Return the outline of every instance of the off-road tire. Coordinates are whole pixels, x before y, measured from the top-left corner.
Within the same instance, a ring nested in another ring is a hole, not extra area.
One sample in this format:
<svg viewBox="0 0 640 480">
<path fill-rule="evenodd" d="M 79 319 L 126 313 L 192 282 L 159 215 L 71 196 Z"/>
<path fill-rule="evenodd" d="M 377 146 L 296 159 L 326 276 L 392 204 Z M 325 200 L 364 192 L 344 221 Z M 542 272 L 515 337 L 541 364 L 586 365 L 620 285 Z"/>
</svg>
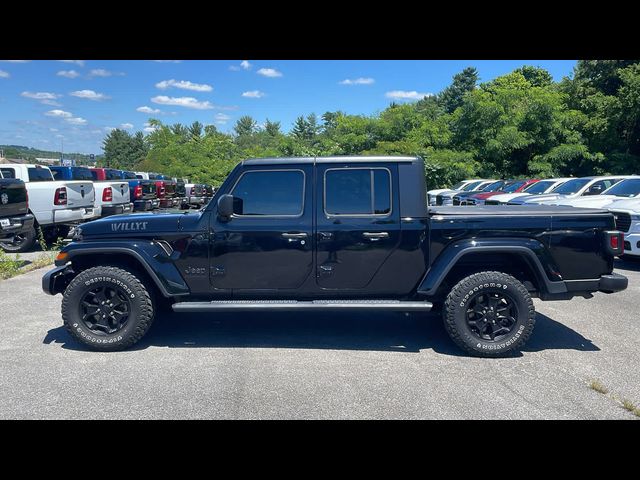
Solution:
<svg viewBox="0 0 640 480">
<path fill-rule="evenodd" d="M 153 301 L 149 290 L 141 280 L 133 274 L 120 268 L 111 266 L 100 266 L 88 269 L 77 275 L 71 282 L 64 291 L 61 311 L 64 325 L 67 330 L 75 340 L 92 349 L 102 351 L 116 351 L 123 350 L 133 345 L 143 337 L 149 329 L 154 319 L 155 310 Z M 120 281 L 130 293 L 128 299 L 131 306 L 131 312 L 125 325 L 118 331 L 112 334 L 97 335 L 82 322 L 79 307 L 80 302 L 86 293 L 93 288 L 101 286 L 110 286 Z"/>
<path fill-rule="evenodd" d="M 23 241 L 18 243 L 4 242 L 0 242 L 0 248 L 6 252 L 13 253 L 20 253 L 30 251 L 34 246 L 36 242 L 36 231 L 34 227 L 26 232 L 22 233 L 24 237 Z"/>
<path fill-rule="evenodd" d="M 489 271 L 473 274 L 463 279 L 455 285 L 446 298 L 443 310 L 443 318 L 445 328 L 452 340 L 461 348 L 472 355 L 486 357 L 500 357 L 521 349 L 532 333 L 535 323 L 535 311 L 531 297 L 524 285 L 512 276 L 501 272 Z M 467 310 L 472 300 L 479 291 L 492 292 L 496 291 L 509 295 L 515 304 L 518 312 L 516 322 L 507 336 L 499 341 L 483 340 L 474 334 L 467 322 Z"/>
</svg>

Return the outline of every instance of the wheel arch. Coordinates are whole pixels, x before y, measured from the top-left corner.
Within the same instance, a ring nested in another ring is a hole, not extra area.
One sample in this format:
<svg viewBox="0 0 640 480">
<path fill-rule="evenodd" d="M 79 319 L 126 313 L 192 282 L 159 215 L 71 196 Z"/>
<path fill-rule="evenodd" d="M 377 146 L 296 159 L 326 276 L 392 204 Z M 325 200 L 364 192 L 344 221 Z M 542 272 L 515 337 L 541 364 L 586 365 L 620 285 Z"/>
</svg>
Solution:
<svg viewBox="0 0 640 480">
<path fill-rule="evenodd" d="M 467 240 L 455 243 L 446 248 L 435 260 L 417 288 L 417 293 L 424 296 L 434 297 L 443 294 L 442 289 L 448 285 L 451 286 L 464 277 L 484 270 L 500 270 L 512 275 L 522 281 L 530 281 L 534 292 L 551 293 L 564 293 L 568 290 L 543 244 L 535 239 L 527 238 L 505 239 L 485 239 Z M 520 273 L 519 277 L 513 273 Z"/>
</svg>

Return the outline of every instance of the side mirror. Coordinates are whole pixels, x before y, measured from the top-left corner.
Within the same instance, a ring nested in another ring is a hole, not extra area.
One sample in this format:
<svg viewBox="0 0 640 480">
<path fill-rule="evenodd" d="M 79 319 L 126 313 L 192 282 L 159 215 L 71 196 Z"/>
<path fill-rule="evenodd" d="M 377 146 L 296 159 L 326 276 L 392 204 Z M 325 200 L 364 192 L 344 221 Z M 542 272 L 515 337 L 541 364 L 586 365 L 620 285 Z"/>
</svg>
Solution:
<svg viewBox="0 0 640 480">
<path fill-rule="evenodd" d="M 234 211 L 234 196 L 226 194 L 220 197 L 217 203 L 217 207 L 218 215 L 222 218 L 228 220 L 233 215 Z"/>
</svg>

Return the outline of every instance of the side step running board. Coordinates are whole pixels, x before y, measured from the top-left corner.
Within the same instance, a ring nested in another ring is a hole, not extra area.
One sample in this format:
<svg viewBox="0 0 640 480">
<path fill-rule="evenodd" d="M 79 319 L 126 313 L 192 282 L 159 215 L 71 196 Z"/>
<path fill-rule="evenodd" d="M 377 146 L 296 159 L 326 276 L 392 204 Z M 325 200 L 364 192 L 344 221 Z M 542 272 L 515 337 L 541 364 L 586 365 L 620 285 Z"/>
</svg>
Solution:
<svg viewBox="0 0 640 480">
<path fill-rule="evenodd" d="M 316 300 L 312 301 L 266 300 L 237 300 L 232 301 L 190 302 L 180 302 L 172 305 L 172 309 L 176 312 L 202 312 L 254 310 L 291 311 L 364 310 L 389 311 L 430 311 L 433 306 L 431 302 L 419 301 L 375 300 Z"/>
</svg>

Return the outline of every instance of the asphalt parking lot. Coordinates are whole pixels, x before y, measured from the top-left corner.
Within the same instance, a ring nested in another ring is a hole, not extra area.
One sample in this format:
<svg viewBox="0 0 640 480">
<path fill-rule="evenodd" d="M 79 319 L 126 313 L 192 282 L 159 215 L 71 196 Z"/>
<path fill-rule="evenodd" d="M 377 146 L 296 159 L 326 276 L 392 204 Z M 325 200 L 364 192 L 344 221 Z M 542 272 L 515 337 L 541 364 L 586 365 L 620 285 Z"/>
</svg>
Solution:
<svg viewBox="0 0 640 480">
<path fill-rule="evenodd" d="M 89 352 L 72 340 L 60 323 L 60 296 L 46 296 L 39 287 L 45 268 L 0 282 L 0 418 L 104 419 L 108 418 L 303 419 L 355 418 L 360 419 L 518 419 L 638 419 L 610 396 L 640 404 L 640 262 L 617 262 L 617 272 L 630 276 L 629 290 L 615 295 L 598 294 L 591 300 L 577 299 L 567 302 L 536 302 L 538 314 L 535 332 L 521 355 L 502 359 L 481 359 L 464 356 L 448 338 L 437 315 L 372 314 L 279 314 L 219 315 L 212 318 L 189 314 L 162 314 L 149 333 L 133 350 L 115 353 Z M 610 395 L 599 394 L 588 386 L 595 379 L 610 389 Z"/>
</svg>

